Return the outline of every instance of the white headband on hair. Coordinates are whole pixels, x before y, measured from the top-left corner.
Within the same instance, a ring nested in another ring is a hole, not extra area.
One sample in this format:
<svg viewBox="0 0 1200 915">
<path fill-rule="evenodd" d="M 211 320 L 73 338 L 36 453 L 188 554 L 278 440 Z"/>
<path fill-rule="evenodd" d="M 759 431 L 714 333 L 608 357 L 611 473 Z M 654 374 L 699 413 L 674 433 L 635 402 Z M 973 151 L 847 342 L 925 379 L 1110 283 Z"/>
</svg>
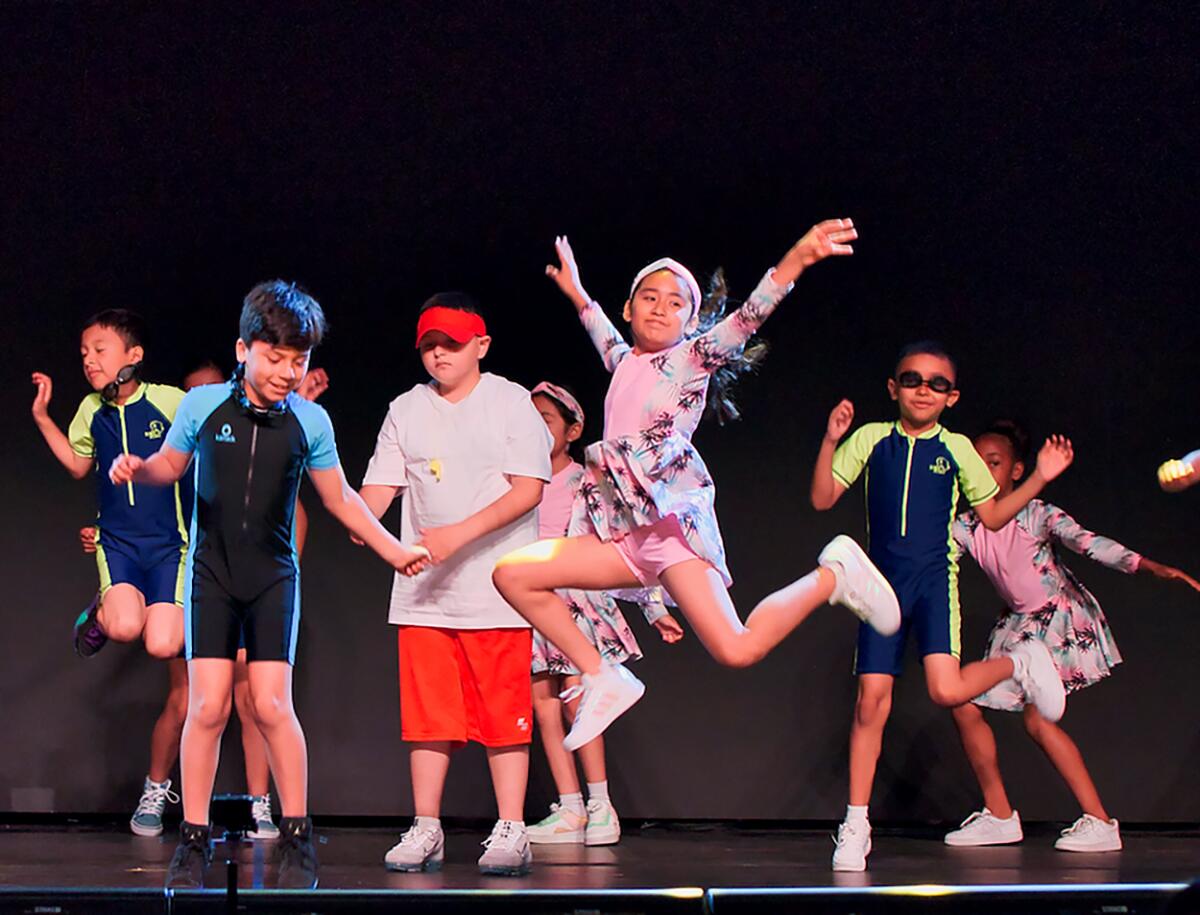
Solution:
<svg viewBox="0 0 1200 915">
<path fill-rule="evenodd" d="M 667 270 L 682 279 L 687 285 L 692 298 L 692 305 L 698 309 L 702 300 L 700 289 L 698 284 L 692 273 L 685 267 L 674 259 L 667 257 L 656 260 L 645 267 L 636 275 L 631 286 L 630 296 L 632 300 L 638 286 L 647 276 L 662 270 Z"/>
</svg>

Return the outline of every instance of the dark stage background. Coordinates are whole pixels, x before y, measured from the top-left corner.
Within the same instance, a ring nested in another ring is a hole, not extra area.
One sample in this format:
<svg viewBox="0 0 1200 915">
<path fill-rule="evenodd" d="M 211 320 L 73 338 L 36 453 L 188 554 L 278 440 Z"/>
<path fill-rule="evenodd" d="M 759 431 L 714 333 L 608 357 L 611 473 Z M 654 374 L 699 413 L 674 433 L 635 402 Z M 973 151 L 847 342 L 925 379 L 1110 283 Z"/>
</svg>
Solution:
<svg viewBox="0 0 1200 915">
<path fill-rule="evenodd" d="M 1058 430 L 1074 438 L 1078 462 L 1047 494 L 1089 525 L 1169 563 L 1200 571 L 1197 493 L 1167 497 L 1153 483 L 1156 463 L 1200 445 L 1196 389 L 1197 72 L 1193 11 L 1184 2 L 1147 9 L 1040 4 L 762 5 L 458 5 L 437 12 L 412 4 L 6 4 L 0 11 L 2 239 L 3 472 L 0 810 L 127 811 L 139 790 L 166 671 L 133 647 L 112 646 L 88 664 L 71 655 L 70 623 L 95 586 L 95 566 L 78 552 L 76 529 L 90 517 L 91 490 L 59 470 L 29 418 L 30 371 L 47 370 L 56 381 L 52 414 L 65 426 L 86 389 L 76 352 L 79 322 L 99 307 L 135 306 L 150 318 L 149 377 L 176 382 L 190 359 L 209 355 L 231 365 L 240 297 L 256 281 L 278 275 L 303 281 L 327 308 L 333 332 L 314 358 L 333 378 L 326 398 L 349 477 L 360 479 L 388 401 L 423 378 L 411 341 L 416 305 L 434 290 L 461 286 L 483 298 L 496 341 L 487 368 L 528 385 L 546 377 L 579 390 L 597 436 L 606 377 L 568 305 L 542 275 L 556 233 L 571 235 L 587 288 L 615 313 L 637 268 L 666 252 L 703 271 L 722 264 L 742 295 L 816 219 L 852 215 L 862 232 L 857 254 L 808 274 L 764 330 L 774 349 L 760 374 L 741 385 L 744 422 L 703 427 L 696 439 L 718 481 L 719 508 L 741 608 L 807 568 L 832 533 L 864 534 L 861 491 L 824 516 L 808 507 L 807 479 L 829 408 L 849 395 L 862 422 L 894 415 L 883 386 L 900 343 L 934 334 L 960 355 L 963 396 L 947 425 L 971 433 L 996 414 L 1017 415 L 1039 436 Z M 609 757 L 616 806 L 626 817 L 836 818 L 844 806 L 854 620 L 827 609 L 755 670 L 720 670 L 691 637 L 669 650 L 639 623 L 647 698 L 610 732 Z M 351 544 L 309 494 L 310 533 L 296 694 L 310 742 L 313 810 L 331 815 L 411 812 L 405 749 L 399 739 L 394 631 L 385 624 L 390 570 Z M 1196 670 L 1200 594 L 1145 578 L 1130 579 L 1074 558 L 1070 563 L 1102 600 L 1127 661 L 1110 681 L 1073 698 L 1064 725 L 1078 740 L 1112 812 L 1126 821 L 1198 820 Z M 930 705 L 916 664 L 899 686 L 873 803 L 875 818 L 956 820 L 979 803 L 948 714 Z M 1011 716 L 993 715 L 1012 797 L 1027 819 L 1074 818 L 1075 803 Z M 453 767 L 445 813 L 484 817 L 493 811 L 482 755 L 471 749 Z M 978 656 L 999 603 L 973 565 L 963 575 L 965 657 Z M 539 816 L 552 787 L 537 749 L 528 812 Z M 231 724 L 218 787 L 240 787 L 239 750 Z"/>
</svg>

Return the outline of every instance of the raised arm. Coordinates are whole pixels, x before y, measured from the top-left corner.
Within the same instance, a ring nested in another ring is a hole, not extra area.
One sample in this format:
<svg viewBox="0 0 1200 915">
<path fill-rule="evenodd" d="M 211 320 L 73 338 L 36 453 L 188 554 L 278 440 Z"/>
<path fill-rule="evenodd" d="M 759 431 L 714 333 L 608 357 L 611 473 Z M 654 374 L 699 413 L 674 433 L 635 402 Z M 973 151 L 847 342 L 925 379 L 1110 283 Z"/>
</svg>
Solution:
<svg viewBox="0 0 1200 915">
<path fill-rule="evenodd" d="M 585 291 L 580 280 L 578 267 L 569 242 L 565 235 L 555 239 L 555 248 L 559 258 L 559 266 L 547 265 L 546 273 L 575 307 L 582 324 L 600 355 L 608 371 L 612 372 L 631 348 L 600 306 Z"/>
<path fill-rule="evenodd" d="M 1032 499 L 1038 495 L 1047 484 L 1063 472 L 1073 462 L 1073 448 L 1070 440 L 1062 436 L 1056 435 L 1048 438 L 1040 450 L 1034 472 L 1019 486 L 1003 498 L 993 498 L 973 506 L 983 525 L 993 531 L 1001 529 Z"/>
<path fill-rule="evenodd" d="M 1178 492 L 1186 489 L 1200 482 L 1200 450 L 1196 450 L 1179 459 L 1174 459 L 1166 461 L 1158 468 L 1157 475 L 1160 486 L 1166 492 Z"/>
<path fill-rule="evenodd" d="M 32 381 L 37 388 L 32 406 L 32 414 L 36 425 L 56 458 L 74 479 L 82 479 L 92 470 L 95 462 L 93 454 L 81 454 L 76 451 L 67 435 L 61 430 L 49 415 L 48 410 L 52 395 L 52 381 L 49 376 L 36 371 L 32 376 Z"/>
<path fill-rule="evenodd" d="M 844 399 L 832 410 L 827 423 L 827 429 L 822 441 L 813 473 L 810 488 L 810 497 L 813 507 L 819 511 L 824 511 L 832 508 L 849 486 L 837 478 L 834 472 L 834 459 L 838 444 L 853 423 L 854 409 L 851 401 Z"/>
</svg>

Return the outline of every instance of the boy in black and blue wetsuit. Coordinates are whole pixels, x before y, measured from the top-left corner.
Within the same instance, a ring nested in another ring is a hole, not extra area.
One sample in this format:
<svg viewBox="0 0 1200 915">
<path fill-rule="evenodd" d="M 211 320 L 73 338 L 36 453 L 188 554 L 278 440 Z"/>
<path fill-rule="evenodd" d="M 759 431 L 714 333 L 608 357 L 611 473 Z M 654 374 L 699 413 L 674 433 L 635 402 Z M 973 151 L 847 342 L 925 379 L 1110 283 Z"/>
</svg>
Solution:
<svg viewBox="0 0 1200 915">
<path fill-rule="evenodd" d="M 267 745 L 281 805 L 278 885 L 288 887 L 315 887 L 318 869 L 307 811 L 307 749 L 292 703 L 292 674 L 300 616 L 300 583 L 294 531 L 296 496 L 302 473 L 307 472 L 324 505 L 345 526 L 397 569 L 416 575 L 425 561 L 420 552 L 405 548 L 383 528 L 346 481 L 336 451 L 332 426 L 323 408 L 294 394 L 308 368 L 310 353 L 324 335 L 324 314 L 315 300 L 294 285 L 277 280 L 254 287 L 244 301 L 237 344 L 239 366 L 230 384 L 202 385 L 186 394 L 162 449 L 147 459 L 125 453 L 110 468 L 112 482 L 167 486 L 182 476 L 194 458 L 195 504 L 184 589 L 186 646 L 191 697 L 181 748 L 181 775 L 184 811 L 180 843 L 167 874 L 168 886 L 202 886 L 210 857 L 208 812 L 222 732 L 229 715 L 238 642 L 244 639 L 252 706 Z"/>
<path fill-rule="evenodd" d="M 1056 438 L 1047 442 L 1038 457 L 1037 469 L 1024 484 L 1005 498 L 997 499 L 998 487 L 968 438 L 942 428 L 940 414 L 959 400 L 954 362 L 940 346 L 926 340 L 903 349 L 887 389 L 900 408 L 898 422 L 864 424 L 839 446 L 854 417 L 853 404 L 844 400 L 832 411 L 813 475 L 812 502 L 819 511 L 831 508 L 860 475 L 865 474 L 870 557 L 894 588 L 903 614 L 898 633 L 884 637 L 866 627 L 860 627 L 856 665 L 859 689 L 850 742 L 850 796 L 846 819 L 840 827 L 832 866 L 836 870 L 864 871 L 871 846 L 867 809 L 891 699 L 894 677 L 900 673 L 908 634 L 915 631 L 930 698 L 943 707 L 960 705 L 1002 681 L 1014 678 L 1047 719 L 1061 718 L 1065 700 L 1062 685 L 1048 653 L 1040 643 L 1023 646 L 1013 654 L 960 667 L 957 567 L 951 529 L 960 496 L 965 497 L 989 529 L 999 529 L 1072 461 L 1070 442 Z"/>
<path fill-rule="evenodd" d="M 80 343 L 84 372 L 94 391 L 83 399 L 65 435 L 47 414 L 53 387 L 50 376 L 35 372 L 32 379 L 37 389 L 32 411 L 37 425 L 57 459 L 76 480 L 93 473 L 96 483 L 97 515 L 95 541 L 100 584 L 98 598 L 76 621 L 76 650 L 82 657 L 92 656 L 110 638 L 120 641 L 144 640 L 147 652 L 162 659 L 178 656 L 183 642 L 181 589 L 187 537 L 182 506 L 189 489 L 182 496 L 178 485 L 165 489 L 131 484 L 118 486 L 111 483 L 106 470 L 121 453 L 146 457 L 158 450 L 172 424 L 184 391 L 176 387 L 141 382 L 137 374 L 144 355 L 142 319 L 126 309 L 110 309 L 93 316 L 84 327 Z"/>
</svg>

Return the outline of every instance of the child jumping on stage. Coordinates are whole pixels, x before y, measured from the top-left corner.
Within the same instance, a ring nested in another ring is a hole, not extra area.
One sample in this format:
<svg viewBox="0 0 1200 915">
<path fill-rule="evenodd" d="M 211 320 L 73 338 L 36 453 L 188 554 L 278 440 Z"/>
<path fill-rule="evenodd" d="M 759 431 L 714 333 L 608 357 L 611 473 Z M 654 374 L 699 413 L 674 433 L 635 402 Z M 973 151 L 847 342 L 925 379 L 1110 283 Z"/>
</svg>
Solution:
<svg viewBox="0 0 1200 915">
<path fill-rule="evenodd" d="M 75 646 L 80 657 L 91 657 L 111 639 L 126 642 L 142 639 L 150 656 L 167 659 L 177 655 L 184 641 L 180 588 L 187 541 L 178 488 L 160 489 L 110 483 L 105 470 L 119 454 L 151 455 L 159 448 L 185 393 L 176 387 L 141 382 L 139 374 L 144 355 L 142 319 L 126 309 L 110 309 L 93 316 L 82 329 L 81 348 L 84 374 L 95 391 L 83 399 L 65 436 L 47 412 L 53 389 L 51 377 L 39 372 L 31 377 L 38 390 L 32 408 L 35 423 L 58 460 L 76 480 L 93 473 L 97 489 L 96 558 L 101 583 L 97 599 L 76 619 Z"/>
<path fill-rule="evenodd" d="M 430 567 L 418 577 L 395 576 L 388 622 L 398 626 L 402 738 L 408 742 L 416 821 L 385 856 L 385 866 L 394 871 L 438 870 L 445 855 L 440 818 L 443 790 L 453 750 L 472 740 L 485 746 L 499 816 L 477 865 L 484 874 L 519 875 L 530 871 L 532 856 L 524 820 L 532 719 L 531 679 L 531 630 L 505 602 L 491 582 L 491 572 L 498 558 L 537 539 L 536 509 L 550 475 L 549 434 L 526 389 L 479 367 L 492 343 L 475 301 L 463 293 L 441 293 L 424 302 L 417 324 L 416 343 L 429 379 L 391 402 L 360 492 L 378 518 L 402 492 L 401 533 L 405 540 L 418 538 L 430 555 Z"/>
<path fill-rule="evenodd" d="M 300 581 L 294 542 L 294 510 L 301 473 L 306 471 L 324 505 L 337 519 L 397 569 L 416 568 L 424 553 L 404 547 L 380 525 L 343 477 L 328 416 L 321 407 L 294 395 L 307 371 L 310 355 L 324 334 L 325 316 L 316 301 L 294 285 L 277 280 L 254 287 L 244 300 L 236 349 L 239 366 L 229 384 L 205 385 L 188 392 L 162 448 L 150 458 L 121 454 L 109 470 L 113 482 L 170 486 L 186 472 L 194 456 L 196 497 L 185 585 L 190 696 L 181 749 L 181 775 L 184 811 L 180 843 L 167 874 L 167 886 L 201 886 L 210 857 L 208 814 L 222 733 L 229 716 L 238 643 L 244 639 L 253 712 L 266 740 L 282 808 L 278 882 L 281 887 L 315 887 L 318 868 L 307 810 L 307 748 L 292 702 L 292 673 L 299 627 Z"/>
<path fill-rule="evenodd" d="M 837 537 L 821 554 L 818 568 L 760 602 L 743 625 L 727 591 L 731 582 L 714 508 L 714 482 L 690 440 L 704 412 L 711 385 L 715 403 L 730 407 L 724 387 L 745 363 L 746 343 L 805 269 L 831 255 L 851 255 L 856 232 L 850 220 L 828 220 L 813 228 L 785 254 L 740 308 L 711 327 L 721 309 L 703 310 L 699 287 L 689 270 L 671 259 L 658 260 L 637 273 L 623 311 L 634 338 L 631 347 L 583 289 L 571 247 L 564 237 L 556 241 L 560 265 L 546 270 L 572 302 L 613 378 L 606 398 L 604 440 L 587 448 L 587 474 L 577 503 L 586 514 L 593 533 L 541 542 L 504 558 L 493 577 L 503 596 L 582 672 L 583 699 L 564 746 L 572 751 L 590 742 L 643 695 L 644 686 L 621 665 L 607 663 L 574 622 L 568 606 L 555 591 L 566 588 L 605 591 L 663 586 L 712 656 L 723 665 L 746 666 L 758 662 L 824 602 L 843 603 L 885 633 L 899 626 L 899 608 L 887 582 L 849 537 Z"/>
<path fill-rule="evenodd" d="M 561 745 L 564 737 L 564 712 L 574 718 L 578 700 L 562 699 L 574 695 L 580 685 L 579 671 L 539 632 L 533 632 L 533 696 L 534 710 L 544 750 L 559 796 L 548 817 L 528 828 L 530 841 L 535 844 L 585 844 L 591 846 L 614 844 L 620 839 L 620 822 L 609 796 L 603 737 L 598 737 L 576 751 L 587 781 L 588 800 L 585 806 L 572 754 Z M 551 479 L 544 491 L 538 514 L 540 539 L 568 536 L 574 500 L 586 475 L 583 467 L 573 459 L 569 449 L 583 434 L 584 414 L 578 400 L 565 388 L 543 381 L 533 389 L 533 402 L 552 436 Z M 641 658 L 640 649 L 616 602 L 605 592 L 562 591 L 577 626 L 610 664 Z M 683 631 L 659 599 L 642 607 L 647 619 L 669 644 L 682 639 Z"/>
<path fill-rule="evenodd" d="M 1057 720 L 1063 713 L 1064 691 L 1045 646 L 1037 642 L 1018 644 L 1003 656 L 960 667 L 960 625 L 956 561 L 949 535 L 961 491 L 986 527 L 998 530 L 1073 460 L 1070 442 L 1055 436 L 1042 447 L 1031 479 L 1004 496 L 967 437 L 946 431 L 939 423 L 941 413 L 959 400 L 954 362 L 939 345 L 925 341 L 904 347 L 887 387 L 900 412 L 898 421 L 867 423 L 839 445 L 854 419 L 853 405 L 845 399 L 832 410 L 813 474 L 810 499 L 818 511 L 828 510 L 866 470 L 869 554 L 898 594 L 904 620 L 896 633 L 887 636 L 861 625 L 856 658 L 858 694 L 850 741 L 849 804 L 845 821 L 839 827 L 833 859 L 833 870 L 863 871 L 871 846 L 868 806 L 891 702 L 894 678 L 901 673 L 908 630 L 915 629 L 930 697 L 940 705 L 955 707 L 1012 677 L 1048 719 Z"/>
<path fill-rule="evenodd" d="M 1122 572 L 1151 574 L 1159 578 L 1182 581 L 1199 591 L 1200 585 L 1187 574 L 1140 555 L 1111 540 L 1088 531 L 1058 507 L 1034 498 L 999 530 L 989 530 L 974 511 L 965 512 L 953 524 L 954 541 L 977 561 L 1007 605 L 992 631 L 985 657 L 998 658 L 1024 642 L 1036 641 L 1046 645 L 1067 694 L 1104 680 L 1122 660 L 1098 601 L 1061 561 L 1061 546 Z M 1001 779 L 994 737 L 981 708 L 1022 712 L 1027 733 L 1047 755 L 1080 804 L 1083 813 L 1054 843 L 1059 850 L 1087 852 L 1114 851 L 1122 847 L 1118 821 L 1109 817 L 1076 745 L 1061 727 L 1047 720 L 1007 681 L 953 710 L 962 741 L 984 795 L 985 806 L 944 838 L 948 846 L 981 846 L 1020 842 L 1023 837 L 1019 815 L 1011 806 Z M 975 440 L 975 446 L 1000 488 L 998 499 L 1005 499 L 1024 475 L 1028 438 L 1016 424 L 999 420 Z"/>
</svg>

